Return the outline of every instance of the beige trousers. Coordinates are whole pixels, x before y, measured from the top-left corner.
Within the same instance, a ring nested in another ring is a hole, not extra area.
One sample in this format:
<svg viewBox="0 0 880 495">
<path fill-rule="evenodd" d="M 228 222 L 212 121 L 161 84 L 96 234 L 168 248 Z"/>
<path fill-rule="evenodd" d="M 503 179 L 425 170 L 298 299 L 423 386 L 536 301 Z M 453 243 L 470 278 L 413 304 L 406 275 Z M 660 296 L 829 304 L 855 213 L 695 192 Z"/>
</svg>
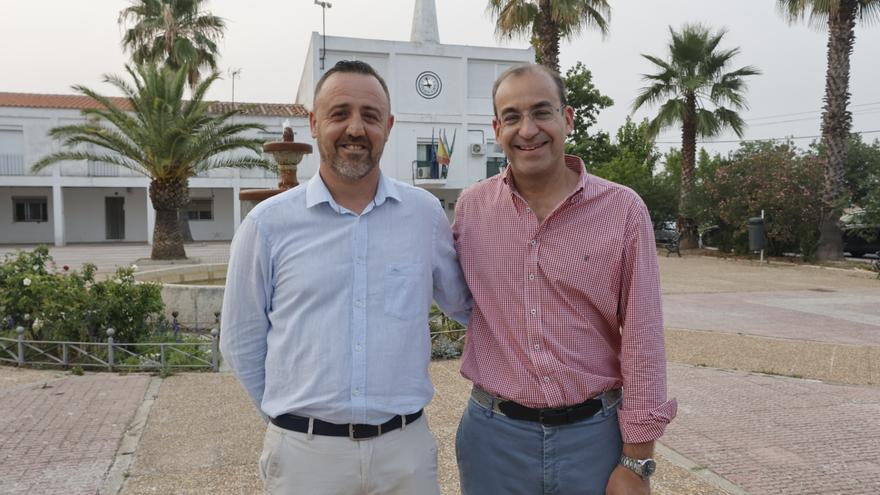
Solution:
<svg viewBox="0 0 880 495">
<path fill-rule="evenodd" d="M 437 445 L 424 415 L 403 430 L 398 429 L 368 440 L 354 441 L 346 437 L 314 436 L 309 438 L 307 434 L 285 430 L 269 422 L 265 436 L 263 451 L 260 460 L 260 471 L 265 493 L 275 495 L 439 495 L 437 476 Z"/>
</svg>

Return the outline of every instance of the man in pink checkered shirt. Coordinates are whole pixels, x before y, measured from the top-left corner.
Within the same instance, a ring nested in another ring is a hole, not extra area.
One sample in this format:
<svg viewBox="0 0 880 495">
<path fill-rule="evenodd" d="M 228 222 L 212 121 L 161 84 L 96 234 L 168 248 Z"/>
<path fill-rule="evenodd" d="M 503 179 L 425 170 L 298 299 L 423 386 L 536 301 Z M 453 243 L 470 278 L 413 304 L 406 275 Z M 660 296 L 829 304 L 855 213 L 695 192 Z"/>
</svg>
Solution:
<svg viewBox="0 0 880 495">
<path fill-rule="evenodd" d="M 455 444 L 464 495 L 501 494 L 649 494 L 654 444 L 676 413 L 676 401 L 666 399 L 666 368 L 658 267 L 651 220 L 642 200 L 630 189 L 586 173 L 581 159 L 563 154 L 566 136 L 573 130 L 573 109 L 565 104 L 564 84 L 558 74 L 536 64 L 511 68 L 500 76 L 493 87 L 494 131 L 510 163 L 504 172 L 464 190 L 458 201 L 453 229 L 460 262 L 475 301 L 460 372 L 475 385 L 460 424 Z"/>
</svg>

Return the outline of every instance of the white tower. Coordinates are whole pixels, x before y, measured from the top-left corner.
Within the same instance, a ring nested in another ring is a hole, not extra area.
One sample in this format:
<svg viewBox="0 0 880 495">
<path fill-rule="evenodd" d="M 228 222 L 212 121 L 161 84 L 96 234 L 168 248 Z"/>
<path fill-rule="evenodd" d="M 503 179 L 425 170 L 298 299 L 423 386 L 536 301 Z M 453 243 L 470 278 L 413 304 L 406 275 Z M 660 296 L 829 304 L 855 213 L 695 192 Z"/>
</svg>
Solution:
<svg viewBox="0 0 880 495">
<path fill-rule="evenodd" d="M 416 0 L 412 25 L 411 38 L 411 42 L 430 43 L 434 43 L 439 44 L 439 34 L 435 4 L 434 0 Z"/>
</svg>

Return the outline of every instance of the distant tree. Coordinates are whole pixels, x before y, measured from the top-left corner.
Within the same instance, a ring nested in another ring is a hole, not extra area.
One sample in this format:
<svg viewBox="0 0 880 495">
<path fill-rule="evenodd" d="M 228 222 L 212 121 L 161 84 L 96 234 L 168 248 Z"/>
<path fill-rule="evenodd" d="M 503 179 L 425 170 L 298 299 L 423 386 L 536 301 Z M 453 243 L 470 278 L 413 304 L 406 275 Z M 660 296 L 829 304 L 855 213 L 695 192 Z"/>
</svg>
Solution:
<svg viewBox="0 0 880 495">
<path fill-rule="evenodd" d="M 223 37 L 226 22 L 221 18 L 213 15 L 203 9 L 206 0 L 132 0 L 132 4 L 120 12 L 119 24 L 126 29 L 122 42 L 123 48 L 131 53 L 133 62 L 137 65 L 148 63 L 161 63 L 174 70 L 187 67 L 188 83 L 192 89 L 199 82 L 201 69 L 216 70 L 218 54 L 217 42 Z"/>
<path fill-rule="evenodd" d="M 611 159 L 594 167 L 591 173 L 631 188 L 641 196 L 648 209 L 654 224 L 658 225 L 674 218 L 677 203 L 675 194 L 677 190 L 674 183 L 670 183 L 665 174 L 655 174 L 655 168 L 661 156 L 654 145 L 653 138 L 649 135 L 647 120 L 637 124 L 627 118 L 626 123 L 618 129 L 613 147 L 614 155 Z"/>
<path fill-rule="evenodd" d="M 134 86 L 117 76 L 105 75 L 104 81 L 111 84 L 124 94 L 127 105 L 122 106 L 84 86 L 73 86 L 76 91 L 96 101 L 99 107 L 82 111 L 88 122 L 51 128 L 49 135 L 63 143 L 65 150 L 49 154 L 34 165 L 36 171 L 65 160 L 84 160 L 107 163 L 128 169 L 150 178 L 149 196 L 156 211 L 156 216 L 151 259 L 180 259 L 186 257 L 178 221 L 178 211 L 189 203 L 188 179 L 206 170 L 231 167 L 267 167 L 266 161 L 260 156 L 262 140 L 241 136 L 245 132 L 266 130 L 261 124 L 232 122 L 232 117 L 240 112 L 234 110 L 219 114 L 211 114 L 203 96 L 220 75 L 215 72 L 196 85 L 189 100 L 183 100 L 188 73 L 185 67 L 177 71 L 150 65 L 136 68 L 126 67 Z M 253 156 L 235 156 L 231 153 L 241 149 L 253 151 Z M 90 145 L 100 151 L 83 150 L 79 145 Z"/>
<path fill-rule="evenodd" d="M 671 40 L 668 46 L 668 61 L 649 55 L 641 55 L 660 69 L 657 73 L 644 75 L 644 79 L 651 84 L 641 89 L 632 106 L 633 112 L 646 105 L 659 104 L 659 112 L 650 124 L 651 133 L 655 135 L 664 128 L 676 125 L 682 126 L 682 160 L 678 226 L 682 235 L 682 247 L 696 247 L 696 228 L 691 200 L 693 189 L 697 136 L 708 137 L 718 135 L 726 126 L 742 137 L 744 123 L 737 111 L 747 107 L 744 95 L 745 77 L 760 74 L 756 68 L 747 66 L 725 73 L 732 60 L 739 52 L 738 48 L 722 50 L 717 47 L 726 33 L 723 29 L 713 33 L 706 27 L 698 25 L 685 25 L 680 33 L 670 28 Z"/>
<path fill-rule="evenodd" d="M 811 23 L 817 26 L 827 26 L 828 32 L 826 77 L 825 88 L 825 105 L 822 118 L 822 161 L 825 169 L 821 200 L 823 209 L 817 258 L 823 260 L 839 260 L 843 258 L 842 232 L 839 219 L 847 202 L 844 174 L 849 134 L 851 127 L 851 115 L 848 109 L 849 101 L 850 57 L 855 43 L 855 27 L 858 20 L 868 23 L 880 19 L 880 0 L 777 0 L 777 4 L 790 22 L 796 22 L 808 16 Z"/>
<path fill-rule="evenodd" d="M 488 9 L 496 19 L 496 33 L 502 37 L 524 36 L 529 38 L 535 51 L 536 62 L 559 72 L 559 50 L 560 40 L 570 38 L 578 34 L 585 28 L 595 28 L 604 34 L 608 32 L 608 20 L 610 16 L 610 7 L 607 0 L 489 0 Z"/>
<path fill-rule="evenodd" d="M 610 160 L 615 153 L 614 147 L 607 133 L 603 131 L 591 132 L 591 128 L 596 124 L 599 112 L 615 103 L 611 98 L 602 94 L 593 84 L 591 71 L 584 66 L 581 62 L 577 62 L 575 66 L 569 69 L 564 76 L 567 103 L 574 109 L 574 130 L 568 137 L 566 148 L 567 153 L 582 157 L 589 171 L 595 163 L 602 163 Z"/>
</svg>

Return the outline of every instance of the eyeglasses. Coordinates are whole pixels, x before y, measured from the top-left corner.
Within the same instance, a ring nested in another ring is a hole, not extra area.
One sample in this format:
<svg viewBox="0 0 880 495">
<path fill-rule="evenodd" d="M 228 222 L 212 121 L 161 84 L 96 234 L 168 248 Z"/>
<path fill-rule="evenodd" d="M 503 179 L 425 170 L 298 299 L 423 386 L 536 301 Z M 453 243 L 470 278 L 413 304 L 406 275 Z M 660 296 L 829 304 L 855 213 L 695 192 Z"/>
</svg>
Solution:
<svg viewBox="0 0 880 495">
<path fill-rule="evenodd" d="M 508 112 L 503 114 L 500 118 L 500 122 L 503 126 L 514 127 L 520 125 L 523 121 L 525 114 L 533 122 L 538 123 L 545 123 L 553 120 L 558 112 L 565 108 L 565 105 L 555 108 L 548 105 L 535 108 L 527 112 L 526 114 L 515 112 Z"/>
</svg>

